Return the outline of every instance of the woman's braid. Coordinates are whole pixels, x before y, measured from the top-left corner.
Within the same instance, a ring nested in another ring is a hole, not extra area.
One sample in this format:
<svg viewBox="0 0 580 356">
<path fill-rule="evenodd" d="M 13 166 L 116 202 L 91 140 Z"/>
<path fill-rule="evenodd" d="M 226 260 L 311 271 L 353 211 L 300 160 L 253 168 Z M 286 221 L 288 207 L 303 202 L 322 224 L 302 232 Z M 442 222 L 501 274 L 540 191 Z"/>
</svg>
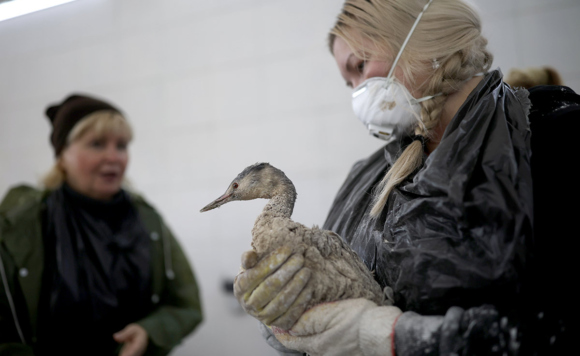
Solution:
<svg viewBox="0 0 580 356">
<path fill-rule="evenodd" d="M 415 134 L 423 136 L 427 139 L 433 139 L 434 128 L 438 126 L 442 111 L 448 96 L 458 91 L 464 83 L 480 72 L 487 72 L 493 60 L 492 54 L 486 50 L 487 41 L 484 37 L 478 36 L 471 46 L 455 53 L 447 58 L 437 59 L 443 63 L 435 71 L 427 84 L 424 94 L 426 96 L 443 93 L 433 99 L 422 102 L 421 122 L 416 127 Z M 380 215 L 392 190 L 401 183 L 411 174 L 421 166 L 423 155 L 423 144 L 417 140 L 407 146 L 380 183 L 376 189 L 374 203 L 371 212 L 371 216 L 376 218 Z"/>
<path fill-rule="evenodd" d="M 486 50 L 487 40 L 483 37 L 479 36 L 473 43 L 471 47 L 457 52 L 446 59 L 438 59 L 442 62 L 439 68 L 435 70 L 425 89 L 425 95 L 434 95 L 440 93 L 444 94 L 429 100 L 425 101 L 421 103 L 422 109 L 421 116 L 423 125 L 418 125 L 416 134 L 420 134 L 428 138 L 432 138 L 433 129 L 439 124 L 439 119 L 448 95 L 452 94 L 458 91 L 464 83 L 480 72 L 487 72 L 489 69 L 493 60 L 492 54 Z"/>
</svg>

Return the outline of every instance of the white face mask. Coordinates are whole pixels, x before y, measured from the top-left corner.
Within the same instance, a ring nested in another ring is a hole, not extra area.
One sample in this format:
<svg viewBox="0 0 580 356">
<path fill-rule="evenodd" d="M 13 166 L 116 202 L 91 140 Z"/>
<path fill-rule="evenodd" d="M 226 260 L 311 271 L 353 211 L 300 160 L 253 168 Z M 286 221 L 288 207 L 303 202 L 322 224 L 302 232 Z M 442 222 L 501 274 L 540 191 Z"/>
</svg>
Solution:
<svg viewBox="0 0 580 356">
<path fill-rule="evenodd" d="M 417 123 L 422 124 L 420 117 L 421 109 L 420 102 L 431 99 L 441 94 L 415 99 L 404 85 L 393 76 L 396 65 L 408 41 L 425 11 L 434 0 L 430 0 L 419 15 L 401 48 L 395 60 L 387 77 L 376 77 L 368 79 L 354 89 L 352 102 L 354 113 L 365 125 L 374 136 L 385 140 L 389 143 L 409 132 Z"/>
<path fill-rule="evenodd" d="M 395 78 L 389 78 L 375 77 L 367 80 L 360 85 L 354 90 L 352 103 L 354 112 L 361 122 L 368 128 L 370 133 L 374 136 L 385 140 L 389 143 L 407 133 L 418 123 L 422 124 L 420 115 L 421 111 L 420 102 L 433 98 L 435 96 L 430 96 L 418 99 L 415 99 L 404 85 Z"/>
</svg>

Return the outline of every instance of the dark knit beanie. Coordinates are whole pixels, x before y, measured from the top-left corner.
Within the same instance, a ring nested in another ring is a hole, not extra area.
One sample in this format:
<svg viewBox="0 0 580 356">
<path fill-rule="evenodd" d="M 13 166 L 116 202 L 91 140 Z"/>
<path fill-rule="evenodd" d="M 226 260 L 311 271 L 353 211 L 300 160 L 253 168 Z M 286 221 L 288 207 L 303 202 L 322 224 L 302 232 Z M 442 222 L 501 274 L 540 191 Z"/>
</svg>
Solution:
<svg viewBox="0 0 580 356">
<path fill-rule="evenodd" d="M 99 110 L 111 110 L 116 112 L 122 114 L 119 110 L 110 104 L 105 102 L 85 95 L 73 94 L 67 98 L 60 104 L 51 106 L 46 109 L 46 114 L 50 120 L 53 128 L 50 138 L 53 147 L 55 151 L 55 156 L 58 157 L 66 145 L 68 135 L 75 125 L 82 119 L 88 115 Z"/>
</svg>

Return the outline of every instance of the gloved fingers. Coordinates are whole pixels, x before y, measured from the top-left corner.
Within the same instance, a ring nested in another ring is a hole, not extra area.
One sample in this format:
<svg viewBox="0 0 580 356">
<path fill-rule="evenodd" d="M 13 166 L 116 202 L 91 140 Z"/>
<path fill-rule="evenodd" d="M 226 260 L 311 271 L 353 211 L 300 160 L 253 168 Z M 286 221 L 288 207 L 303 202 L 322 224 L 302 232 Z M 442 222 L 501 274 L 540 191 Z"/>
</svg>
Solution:
<svg viewBox="0 0 580 356">
<path fill-rule="evenodd" d="M 388 306 L 380 306 L 369 300 L 362 298 L 358 298 L 320 304 L 304 312 L 290 330 L 283 330 L 273 327 L 272 329 L 277 339 L 287 348 L 304 351 L 311 355 L 377 355 L 392 356 L 392 346 L 391 342 L 394 325 L 401 312 L 399 308 Z"/>
<path fill-rule="evenodd" d="M 312 288 L 305 287 L 311 276 L 311 271 L 307 267 L 298 272 L 295 278 L 284 289 L 264 310 L 269 312 L 266 323 L 276 326 L 283 329 L 290 329 L 305 311 L 307 306 L 312 298 L 313 292 Z"/>
<path fill-rule="evenodd" d="M 284 288 L 271 300 L 269 304 L 256 314 L 255 317 L 267 324 L 272 324 L 270 323 L 293 308 L 300 307 L 304 304 L 308 303 L 311 298 L 311 290 L 305 288 L 311 276 L 311 271 L 307 268 L 302 268 Z M 304 308 L 300 308 L 302 311 L 295 311 L 300 314 L 303 312 Z"/>
<path fill-rule="evenodd" d="M 341 302 L 330 302 L 316 305 L 303 313 L 289 331 L 291 335 L 304 337 L 310 335 L 315 335 L 323 332 L 332 327 L 333 321 L 338 313 L 341 313 L 344 306 Z"/>
<path fill-rule="evenodd" d="M 319 304 L 309 309 L 301 315 L 297 322 L 288 330 L 272 329 L 277 339 L 287 348 L 304 351 L 311 355 L 335 354 L 346 355 L 362 354 L 357 352 L 359 340 L 359 320 L 361 313 L 369 307 L 377 305 L 372 302 L 361 299 L 350 299 L 339 301 Z"/>
<path fill-rule="evenodd" d="M 243 253 L 241 259 L 241 265 L 244 270 L 246 270 L 252 268 L 257 264 L 258 260 L 257 254 L 254 250 L 250 250 Z"/>
<path fill-rule="evenodd" d="M 259 323 L 260 327 L 261 334 L 264 339 L 268 345 L 276 350 L 281 355 L 287 355 L 302 356 L 303 354 L 302 352 L 293 350 L 287 348 L 281 343 L 276 338 L 272 329 L 262 323 Z"/>
<path fill-rule="evenodd" d="M 334 327 L 342 321 L 349 319 L 358 319 L 366 310 L 375 309 L 377 306 L 375 302 L 362 298 L 348 299 L 339 301 L 323 303 L 317 305 L 304 312 L 289 332 L 293 335 L 299 335 L 303 336 L 320 334 Z"/>
<path fill-rule="evenodd" d="M 237 299 L 241 302 L 247 300 L 251 292 L 268 276 L 276 271 L 280 265 L 281 265 L 291 256 L 291 248 L 287 246 L 282 246 L 271 253 L 260 261 L 252 268 L 246 270 L 239 274 L 238 275 L 234 282 L 234 293 Z"/>
<path fill-rule="evenodd" d="M 254 250 L 250 250 L 244 252 L 241 257 L 241 264 L 240 269 L 238 273 L 234 278 L 234 282 L 235 284 L 237 280 L 239 275 L 243 274 L 244 271 L 253 267 L 257 264 L 258 259 L 257 254 Z"/>
<path fill-rule="evenodd" d="M 249 297 L 246 301 L 246 310 L 256 312 L 263 309 L 267 304 L 273 300 L 303 266 L 304 264 L 304 257 L 301 255 L 293 255 L 274 273 L 268 277 L 252 291 Z"/>
<path fill-rule="evenodd" d="M 300 350 L 309 354 L 307 355 L 313 356 L 322 355 L 322 353 L 318 353 L 319 344 L 316 339 L 316 335 L 298 336 L 294 336 L 287 331 L 274 327 L 272 328 L 275 337 L 280 344 L 287 349 Z"/>
</svg>

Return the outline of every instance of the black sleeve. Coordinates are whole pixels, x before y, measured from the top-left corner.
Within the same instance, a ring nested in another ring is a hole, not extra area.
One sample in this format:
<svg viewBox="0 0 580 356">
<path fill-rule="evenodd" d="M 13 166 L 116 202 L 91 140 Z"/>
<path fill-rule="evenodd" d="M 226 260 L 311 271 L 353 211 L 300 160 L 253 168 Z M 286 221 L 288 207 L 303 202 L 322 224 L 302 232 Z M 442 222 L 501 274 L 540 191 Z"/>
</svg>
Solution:
<svg viewBox="0 0 580 356">
<path fill-rule="evenodd" d="M 520 347 L 517 325 L 508 316 L 501 316 L 493 306 L 486 305 L 481 307 L 473 308 L 467 310 L 457 307 L 450 308 L 445 316 L 422 316 L 413 312 L 405 312 L 398 320 L 395 330 L 395 352 L 397 356 L 418 356 L 453 355 L 462 356 L 493 355 L 517 355 Z"/>
</svg>

